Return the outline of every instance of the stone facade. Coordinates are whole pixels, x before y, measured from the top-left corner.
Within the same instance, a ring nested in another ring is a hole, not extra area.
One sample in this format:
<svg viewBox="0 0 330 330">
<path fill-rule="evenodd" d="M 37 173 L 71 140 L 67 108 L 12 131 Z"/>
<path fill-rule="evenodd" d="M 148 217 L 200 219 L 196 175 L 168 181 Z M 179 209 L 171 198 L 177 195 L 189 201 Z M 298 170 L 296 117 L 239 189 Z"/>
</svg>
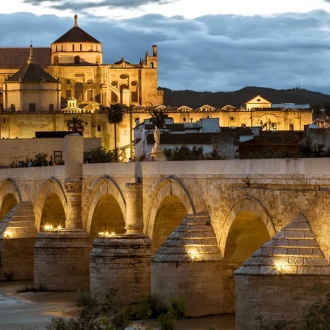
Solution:
<svg viewBox="0 0 330 330">
<path fill-rule="evenodd" d="M 29 89 L 26 83 L 19 92 L 4 87 L 3 103 L 1 105 L 4 110 L 29 111 L 29 104 L 37 104 L 37 111 L 58 111 L 67 106 L 67 100 L 71 97 L 75 97 L 79 105 L 85 105 L 89 103 L 96 102 L 104 106 L 116 103 L 131 105 L 141 105 L 146 106 L 163 104 L 163 92 L 157 90 L 158 84 L 158 59 L 157 46 L 153 44 L 151 56 L 147 52 L 144 58 L 137 64 L 132 64 L 122 59 L 116 63 L 108 64 L 103 63 L 102 43 L 101 43 L 78 26 L 78 16 L 75 15 L 74 26 L 51 44 L 48 56 L 45 56 L 43 48 L 33 50 L 35 64 L 40 64 L 44 70 L 57 80 L 54 93 L 60 93 L 60 101 L 55 94 L 55 99 L 50 98 L 48 93 L 43 93 L 41 105 L 39 97 L 26 99 L 25 103 L 21 102 L 20 98 L 25 89 Z M 28 56 L 24 49 L 18 48 L 15 55 L 16 63 L 10 57 L 12 50 L 8 48 L 2 48 L 0 53 L 4 62 L 0 68 L 0 84 L 7 86 L 6 81 L 19 70 L 24 63 L 31 62 L 32 52 Z M 43 91 L 43 84 L 37 87 Z M 44 58 L 40 59 L 40 52 Z M 25 53 L 26 59 L 22 58 Z"/>
</svg>

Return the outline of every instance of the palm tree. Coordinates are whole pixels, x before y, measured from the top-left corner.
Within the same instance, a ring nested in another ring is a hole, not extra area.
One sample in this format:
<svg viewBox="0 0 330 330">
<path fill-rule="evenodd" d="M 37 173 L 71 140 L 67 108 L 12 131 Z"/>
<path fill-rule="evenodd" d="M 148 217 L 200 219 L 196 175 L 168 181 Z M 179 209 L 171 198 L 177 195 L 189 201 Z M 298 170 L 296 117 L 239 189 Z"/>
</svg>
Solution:
<svg viewBox="0 0 330 330">
<path fill-rule="evenodd" d="M 82 133 L 84 129 L 84 122 L 83 120 L 76 117 L 73 117 L 72 119 L 67 122 L 67 126 L 68 130 L 73 132 L 74 133 Z"/>
<path fill-rule="evenodd" d="M 169 116 L 165 114 L 164 114 L 162 110 L 152 110 L 154 111 L 150 112 L 151 116 L 152 116 L 150 120 L 152 124 L 158 128 L 163 128 L 163 127 L 165 123 L 165 119 Z"/>
<path fill-rule="evenodd" d="M 112 124 L 114 124 L 114 137 L 115 155 L 116 159 L 118 158 L 117 145 L 117 137 L 116 126 L 122 122 L 125 114 L 125 108 L 122 104 L 116 103 L 117 104 L 112 104 L 110 107 L 105 109 L 107 114 L 108 122 Z"/>
</svg>

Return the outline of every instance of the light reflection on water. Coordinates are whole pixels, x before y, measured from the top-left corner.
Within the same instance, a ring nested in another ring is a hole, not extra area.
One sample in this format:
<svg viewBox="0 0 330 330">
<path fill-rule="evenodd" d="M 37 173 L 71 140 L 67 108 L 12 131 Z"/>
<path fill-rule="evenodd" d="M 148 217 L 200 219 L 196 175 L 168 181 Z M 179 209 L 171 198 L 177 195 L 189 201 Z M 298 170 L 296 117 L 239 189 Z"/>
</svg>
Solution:
<svg viewBox="0 0 330 330">
<path fill-rule="evenodd" d="M 0 305 L 16 305 L 24 303 L 20 300 L 15 299 L 10 297 L 6 295 L 3 295 L 1 292 L 0 295 Z"/>
</svg>

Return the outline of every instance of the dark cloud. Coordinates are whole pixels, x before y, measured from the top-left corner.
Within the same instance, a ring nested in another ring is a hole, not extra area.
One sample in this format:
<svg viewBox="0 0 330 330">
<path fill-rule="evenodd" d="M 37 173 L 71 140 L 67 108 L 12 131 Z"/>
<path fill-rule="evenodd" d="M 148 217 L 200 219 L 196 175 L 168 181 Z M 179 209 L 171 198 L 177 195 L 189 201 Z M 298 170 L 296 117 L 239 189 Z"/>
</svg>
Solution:
<svg viewBox="0 0 330 330">
<path fill-rule="evenodd" d="M 113 63 L 123 57 L 131 63 L 138 63 L 148 49 L 151 53 L 151 45 L 156 44 L 158 48 L 159 60 L 159 85 L 176 90 L 189 89 L 203 91 L 225 91 L 236 90 L 248 85 L 284 89 L 298 86 L 312 90 L 330 93 L 330 22 L 329 14 L 321 11 L 316 11 L 305 14 L 290 14 L 267 17 L 247 17 L 227 15 L 212 15 L 192 20 L 175 17 L 168 18 L 160 15 L 151 15 L 118 21 L 89 18 L 79 18 L 79 26 L 103 43 L 104 63 Z M 22 14 L 0 15 L 0 29 L 5 32 L 0 41 L 0 46 L 28 46 L 32 38 L 34 46 L 48 46 L 55 40 L 73 26 L 73 18 L 61 18 L 54 16 L 38 16 Z"/>
<path fill-rule="evenodd" d="M 153 3 L 157 3 L 161 5 L 166 4 L 177 1 L 178 0 L 124 0 L 126 1 L 120 0 L 104 0 L 96 3 L 94 2 L 87 2 L 63 0 L 25 0 L 22 2 L 36 6 L 39 6 L 43 4 L 51 8 L 61 10 L 71 10 L 86 11 L 93 8 L 100 8 L 104 7 L 109 8 L 137 8 L 147 4 Z"/>
</svg>

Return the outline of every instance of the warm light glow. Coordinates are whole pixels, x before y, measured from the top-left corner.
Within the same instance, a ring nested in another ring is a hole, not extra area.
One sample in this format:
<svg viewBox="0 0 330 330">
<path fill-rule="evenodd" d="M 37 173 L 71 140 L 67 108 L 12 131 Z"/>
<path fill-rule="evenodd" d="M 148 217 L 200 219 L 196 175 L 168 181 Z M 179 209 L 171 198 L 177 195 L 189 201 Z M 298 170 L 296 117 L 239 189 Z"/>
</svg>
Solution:
<svg viewBox="0 0 330 330">
<path fill-rule="evenodd" d="M 12 238 L 13 236 L 12 232 L 8 230 L 7 230 L 3 233 L 3 237 L 6 239 Z"/>
<path fill-rule="evenodd" d="M 53 225 L 49 224 L 45 224 L 47 225 L 44 225 L 43 229 L 45 230 L 43 231 L 49 231 L 53 230 Z"/>
<path fill-rule="evenodd" d="M 287 266 L 286 262 L 282 261 L 276 261 L 274 264 L 275 267 L 277 271 L 281 273 L 285 271 Z"/>
<path fill-rule="evenodd" d="M 98 235 L 100 237 L 113 237 L 115 236 L 115 232 L 114 231 L 110 232 L 108 231 L 104 231 L 106 232 L 99 232 Z"/>
<path fill-rule="evenodd" d="M 63 227 L 60 225 L 58 225 L 57 228 L 57 230 L 62 230 Z"/>
<path fill-rule="evenodd" d="M 188 254 L 191 261 L 194 261 L 198 259 L 199 256 L 200 258 L 200 255 L 198 251 L 194 249 L 193 249 L 189 251 L 188 250 Z"/>
</svg>

